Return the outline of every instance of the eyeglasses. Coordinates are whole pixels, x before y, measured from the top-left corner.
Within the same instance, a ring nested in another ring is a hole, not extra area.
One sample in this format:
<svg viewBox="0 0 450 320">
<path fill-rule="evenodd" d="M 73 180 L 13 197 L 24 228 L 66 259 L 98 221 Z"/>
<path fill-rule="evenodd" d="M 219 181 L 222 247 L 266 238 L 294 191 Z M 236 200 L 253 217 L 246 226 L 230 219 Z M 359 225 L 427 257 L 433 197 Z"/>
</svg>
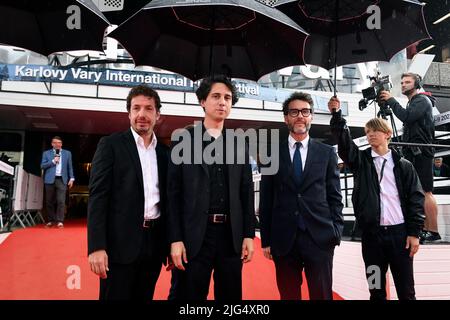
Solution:
<svg viewBox="0 0 450 320">
<path fill-rule="evenodd" d="M 312 111 L 313 110 L 309 108 L 305 108 L 303 109 L 289 109 L 288 112 L 289 116 L 294 117 L 296 117 L 301 113 L 303 117 L 307 117 L 311 115 Z"/>
</svg>

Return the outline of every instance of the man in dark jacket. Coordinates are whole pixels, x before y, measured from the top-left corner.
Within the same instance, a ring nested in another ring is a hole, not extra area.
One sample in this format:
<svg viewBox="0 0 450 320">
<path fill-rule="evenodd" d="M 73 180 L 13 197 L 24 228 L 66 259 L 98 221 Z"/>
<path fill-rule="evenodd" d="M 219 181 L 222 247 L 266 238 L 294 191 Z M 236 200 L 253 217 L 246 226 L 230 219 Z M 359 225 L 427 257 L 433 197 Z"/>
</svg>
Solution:
<svg viewBox="0 0 450 320">
<path fill-rule="evenodd" d="M 175 286 L 172 282 L 175 299 L 200 300 L 207 300 L 212 272 L 214 280 L 214 299 L 221 301 L 242 299 L 242 270 L 243 264 L 251 261 L 254 252 L 253 245 L 255 216 L 254 211 L 254 196 L 251 167 L 248 161 L 241 163 L 229 160 L 229 155 L 245 153 L 245 159 L 248 159 L 248 150 L 240 147 L 228 139 L 235 139 L 227 134 L 224 125 L 233 105 L 238 101 L 237 91 L 230 79 L 222 75 L 214 75 L 203 80 L 195 93 L 205 114 L 203 122 L 188 130 L 181 130 L 177 140 L 173 135 L 172 151 L 168 166 L 168 235 L 171 246 L 171 256 L 175 267 L 180 270 L 175 272 Z"/>
<path fill-rule="evenodd" d="M 370 120 L 365 127 L 366 136 L 371 147 L 361 152 L 353 141 L 345 120 L 341 115 L 339 99 L 332 97 L 328 105 L 333 115 L 330 123 L 333 134 L 338 139 L 338 153 L 354 174 L 354 189 L 352 197 L 353 206 L 356 219 L 363 232 L 362 237 L 362 252 L 365 265 L 371 300 L 386 300 L 386 279 L 385 275 L 390 265 L 399 300 L 415 300 L 413 269 L 413 257 L 419 247 L 419 234 L 423 226 L 424 218 L 424 194 L 417 174 L 412 164 L 407 160 L 399 156 L 395 151 L 388 148 L 388 142 L 392 134 L 392 130 L 385 119 L 375 118 Z"/>
<path fill-rule="evenodd" d="M 272 141 L 273 145 L 278 143 L 277 153 L 271 156 L 279 158 L 279 169 L 274 175 L 264 174 L 261 181 L 260 206 L 260 220 L 261 242 L 264 256 L 274 261 L 278 288 L 281 300 L 301 300 L 302 271 L 305 270 L 310 300 L 331 300 L 333 296 L 332 289 L 333 261 L 335 246 L 340 244 L 344 223 L 342 212 L 343 207 L 336 153 L 333 147 L 312 139 L 309 134 L 314 116 L 314 104 L 310 95 L 302 92 L 295 92 L 284 101 L 282 110 L 289 134 L 278 141 Z"/>
<path fill-rule="evenodd" d="M 146 86 L 140 85 L 130 90 L 127 100 L 127 109 L 130 122 L 130 129 L 101 139 L 93 159 L 89 187 L 88 222 L 87 226 L 89 263 L 92 271 L 100 277 L 100 300 L 152 300 L 156 283 L 162 266 L 168 256 L 168 244 L 166 238 L 166 182 L 168 155 L 168 148 L 158 141 L 154 132 L 154 128 L 160 116 L 161 101 L 158 92 Z"/>
<path fill-rule="evenodd" d="M 388 91 L 382 91 L 380 95 L 380 100 L 385 101 L 387 105 L 391 107 L 396 117 L 403 122 L 403 132 L 402 141 L 409 143 L 432 144 L 434 137 L 434 124 L 432 112 L 432 108 L 435 104 L 435 100 L 432 96 L 419 93 L 421 79 L 419 75 L 412 73 L 403 73 L 401 83 L 402 93 L 407 96 L 409 100 L 405 110 Z M 433 163 L 434 149 L 431 147 L 403 147 L 404 156 L 414 165 L 420 180 L 422 187 L 425 192 L 425 199 L 424 206 L 426 217 L 425 226 L 423 231 L 420 236 L 422 244 L 424 241 L 430 242 L 440 240 L 441 238 L 438 232 L 437 219 L 438 210 L 436 201 L 432 193 L 433 189 Z"/>
</svg>

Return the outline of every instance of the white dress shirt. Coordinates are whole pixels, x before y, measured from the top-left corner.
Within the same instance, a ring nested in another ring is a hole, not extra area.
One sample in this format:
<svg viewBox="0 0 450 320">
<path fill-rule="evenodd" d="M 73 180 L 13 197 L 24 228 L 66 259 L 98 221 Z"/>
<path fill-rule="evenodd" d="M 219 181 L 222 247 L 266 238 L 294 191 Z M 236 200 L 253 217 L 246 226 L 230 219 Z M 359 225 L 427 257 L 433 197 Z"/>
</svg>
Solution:
<svg viewBox="0 0 450 320">
<path fill-rule="evenodd" d="M 59 150 L 59 161 L 56 165 L 56 169 L 55 176 L 59 177 L 62 176 L 62 150 Z M 54 153 L 56 156 L 56 152 L 54 149 Z"/>
<path fill-rule="evenodd" d="M 144 140 L 131 127 L 131 131 L 135 140 L 139 155 L 142 171 L 144 187 L 144 197 L 145 201 L 144 208 L 144 219 L 154 219 L 159 218 L 160 212 L 158 204 L 160 201 L 159 182 L 156 151 L 157 139 L 153 132 L 152 141 L 148 147 L 145 147 Z"/>
<path fill-rule="evenodd" d="M 381 213 L 380 220 L 380 226 L 387 226 L 404 223 L 404 218 L 400 204 L 400 200 L 394 174 L 394 163 L 391 150 L 388 151 L 385 155 L 381 156 L 372 150 L 372 156 L 378 176 L 378 180 L 380 185 L 380 209 Z M 385 161 L 384 168 L 382 167 Z"/>
<path fill-rule="evenodd" d="M 309 134 L 304 140 L 300 141 L 301 145 L 299 150 L 300 152 L 302 163 L 302 173 L 304 170 L 308 152 L 309 138 L 310 140 Z M 289 134 L 288 140 L 289 150 L 290 154 L 291 162 L 293 162 L 294 153 L 296 149 L 296 145 L 295 144 L 297 141 L 290 135 Z"/>
</svg>

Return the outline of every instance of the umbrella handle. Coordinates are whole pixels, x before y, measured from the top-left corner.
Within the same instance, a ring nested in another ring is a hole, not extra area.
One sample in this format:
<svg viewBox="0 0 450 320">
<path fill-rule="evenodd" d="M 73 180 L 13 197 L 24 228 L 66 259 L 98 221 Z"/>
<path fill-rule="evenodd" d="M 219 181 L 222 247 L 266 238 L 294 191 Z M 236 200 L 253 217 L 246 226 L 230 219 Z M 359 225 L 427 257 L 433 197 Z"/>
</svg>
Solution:
<svg viewBox="0 0 450 320">
<path fill-rule="evenodd" d="M 335 5 L 335 34 L 334 41 L 335 39 L 334 54 L 334 80 L 333 78 L 334 84 L 333 83 L 334 90 L 334 96 L 336 96 L 337 92 L 337 64 L 338 44 L 338 36 L 339 16 L 339 0 L 336 0 Z"/>
<path fill-rule="evenodd" d="M 212 76 L 213 74 L 213 52 L 214 40 L 215 24 L 216 12 L 214 7 L 213 5 L 212 12 L 212 19 L 210 35 L 210 44 L 209 63 L 209 76 Z"/>
<path fill-rule="evenodd" d="M 334 97 L 337 97 L 337 66 L 335 62 L 334 74 L 334 78 L 333 81 Z M 337 44 L 337 41 L 336 42 Z"/>
</svg>

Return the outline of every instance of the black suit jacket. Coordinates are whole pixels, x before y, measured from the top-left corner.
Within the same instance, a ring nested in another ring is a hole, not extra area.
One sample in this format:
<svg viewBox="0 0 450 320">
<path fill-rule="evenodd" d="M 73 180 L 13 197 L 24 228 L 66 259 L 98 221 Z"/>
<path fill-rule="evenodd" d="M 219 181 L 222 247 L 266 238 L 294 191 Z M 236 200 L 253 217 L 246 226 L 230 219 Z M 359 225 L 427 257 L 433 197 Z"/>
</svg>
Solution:
<svg viewBox="0 0 450 320">
<path fill-rule="evenodd" d="M 336 154 L 333 147 L 317 142 L 313 138 L 309 140 L 308 152 L 304 170 L 302 175 L 300 188 L 297 187 L 293 179 L 293 168 L 290 156 L 287 137 L 283 137 L 279 145 L 279 171 L 274 175 L 264 175 L 261 182 L 260 209 L 260 219 L 262 247 L 271 247 L 271 254 L 281 256 L 288 254 L 294 244 L 297 228 L 298 214 L 302 215 L 308 231 L 318 246 L 325 249 L 329 249 L 340 243 L 343 227 L 343 219 L 342 212 L 343 208 Z"/>
<path fill-rule="evenodd" d="M 143 176 L 138 152 L 135 141 L 130 129 L 126 131 L 102 138 L 99 143 L 93 159 L 89 187 L 88 224 L 88 254 L 101 249 L 106 250 L 110 261 L 118 263 L 132 263 L 139 255 L 143 239 L 144 199 Z M 158 168 L 161 219 L 163 234 L 165 233 L 166 205 L 166 183 L 168 148 L 158 141 L 156 149 Z M 162 239 L 161 246 L 161 260 L 162 262 L 168 253 L 167 239 Z"/>
<path fill-rule="evenodd" d="M 170 159 L 168 167 L 168 235 L 170 243 L 183 241 L 187 252 L 188 260 L 196 256 L 202 245 L 208 221 L 210 182 L 207 164 L 202 163 L 200 153 L 194 153 L 193 140 L 194 128 L 187 130 L 192 143 L 191 154 L 189 158 L 191 164 L 176 164 Z M 243 238 L 253 238 L 255 221 L 253 183 L 250 163 L 244 164 L 231 164 L 227 165 L 228 174 L 230 219 L 234 249 L 237 254 L 241 252 Z M 174 142 L 172 149 L 178 144 Z"/>
</svg>

